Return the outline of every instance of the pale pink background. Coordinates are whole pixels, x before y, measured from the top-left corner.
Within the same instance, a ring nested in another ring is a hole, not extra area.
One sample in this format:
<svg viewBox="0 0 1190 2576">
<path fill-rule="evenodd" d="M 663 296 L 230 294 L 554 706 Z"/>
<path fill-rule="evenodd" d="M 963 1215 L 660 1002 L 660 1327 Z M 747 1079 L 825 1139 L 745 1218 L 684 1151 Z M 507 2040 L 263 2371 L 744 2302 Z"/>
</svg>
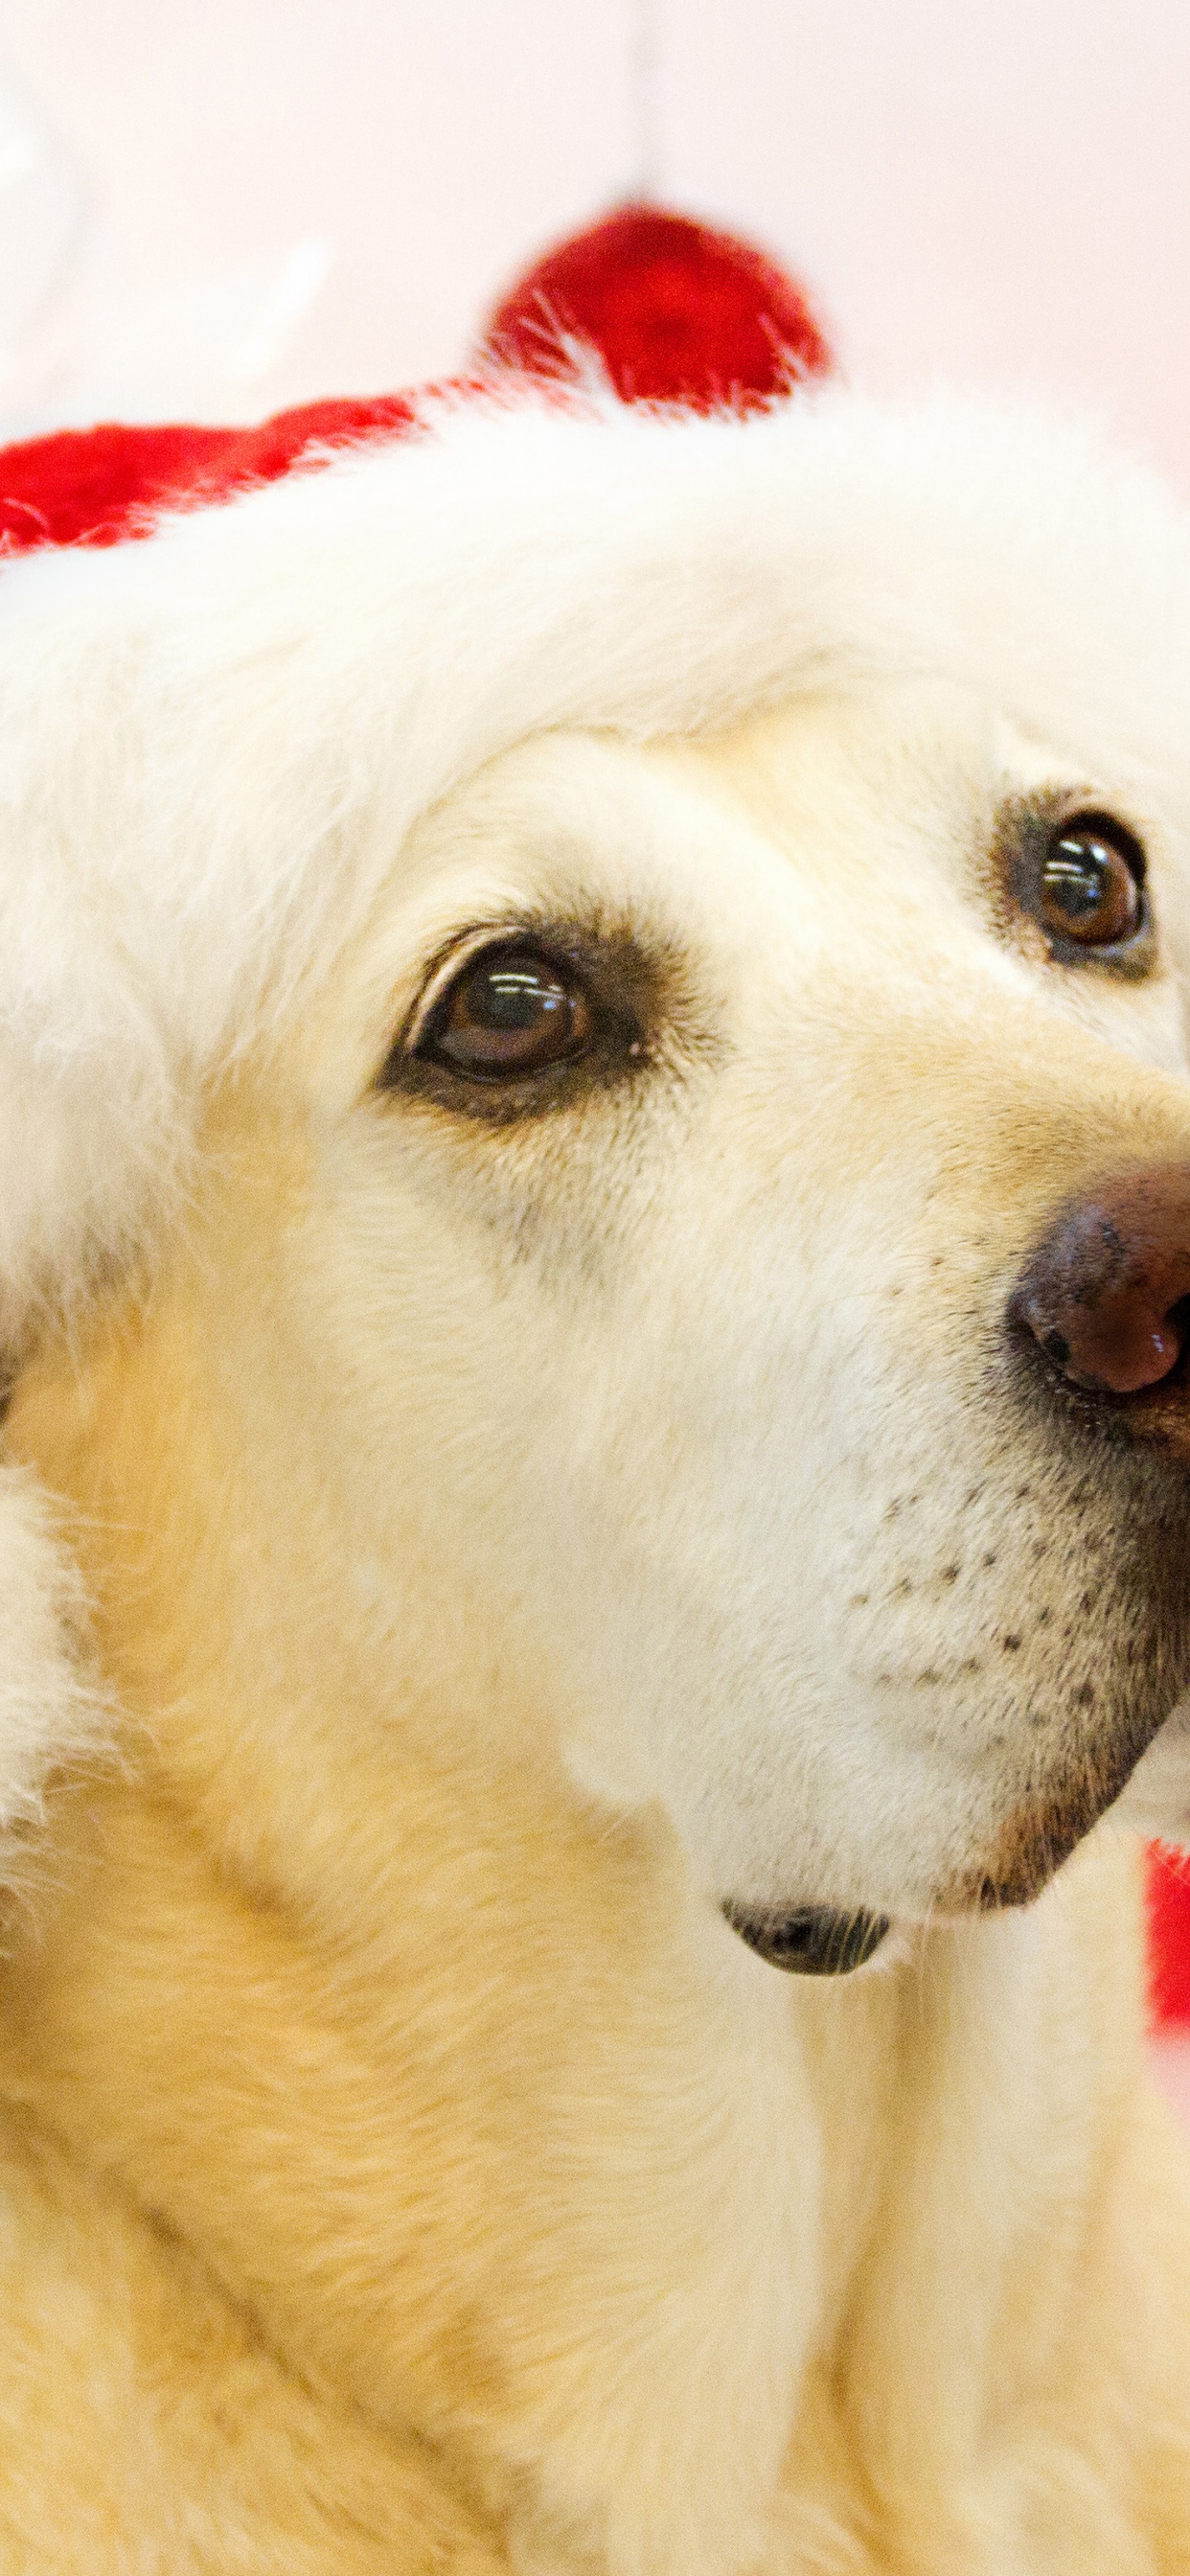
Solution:
<svg viewBox="0 0 1190 2576">
<path fill-rule="evenodd" d="M 9 0 L 0 32 L 0 63 L 25 76 L 87 181 L 91 222 L 83 258 L 0 385 L 0 429 L 112 405 L 244 415 L 322 391 L 386 387 L 455 364 L 487 299 L 528 254 L 623 193 L 637 173 L 632 47 L 642 8 L 655 16 L 658 173 L 666 197 L 761 234 L 814 282 L 852 374 L 884 388 L 941 374 L 991 385 L 1019 384 L 1096 410 L 1190 490 L 1190 361 L 1185 348 L 1190 258 L 1190 12 L 1157 0 L 821 0 L 294 0 Z"/>
</svg>

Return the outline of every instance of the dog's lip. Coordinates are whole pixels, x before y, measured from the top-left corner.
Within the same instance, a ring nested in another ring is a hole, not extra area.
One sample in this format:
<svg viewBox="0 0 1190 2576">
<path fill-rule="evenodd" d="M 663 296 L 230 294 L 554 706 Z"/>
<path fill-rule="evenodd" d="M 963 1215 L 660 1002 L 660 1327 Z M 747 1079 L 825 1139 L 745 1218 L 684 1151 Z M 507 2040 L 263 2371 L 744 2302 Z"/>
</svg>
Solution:
<svg viewBox="0 0 1190 2576">
<path fill-rule="evenodd" d="M 721 1908 L 732 1929 L 768 1963 L 791 1974 L 844 1976 L 863 1965 L 880 1946 L 891 1928 L 890 1917 L 860 1909 L 846 1911 L 820 1906 L 751 1908 L 730 1900 Z"/>
</svg>

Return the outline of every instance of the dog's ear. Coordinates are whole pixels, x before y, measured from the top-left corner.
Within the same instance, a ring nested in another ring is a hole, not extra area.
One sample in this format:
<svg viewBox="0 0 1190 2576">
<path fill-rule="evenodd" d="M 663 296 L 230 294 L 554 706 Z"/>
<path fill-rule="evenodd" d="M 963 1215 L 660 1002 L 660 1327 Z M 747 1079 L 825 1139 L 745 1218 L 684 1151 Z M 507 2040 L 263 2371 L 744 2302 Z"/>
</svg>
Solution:
<svg viewBox="0 0 1190 2576">
<path fill-rule="evenodd" d="M 6 1182 L 0 1214 L 0 1396 L 7 1396 L 45 1334 L 85 1332 L 85 1317 L 115 1278 L 125 1278 L 149 1243 L 149 1218 L 167 1203 L 167 1174 L 178 1128 L 178 1104 L 144 1016 L 134 1014 L 115 959 L 93 942 L 93 972 L 114 1011 L 106 1048 L 95 1046 L 85 1025 L 85 974 L 73 975 L 70 937 L 54 945 L 63 978 L 56 1007 L 43 1007 L 35 1033 L 0 1026 L 0 1174 Z M 90 1644 L 88 1601 L 63 1518 L 32 1472 L 5 1454 L 5 1432 L 0 1429 L 0 1887 L 19 1877 L 30 1826 L 37 1826 L 49 1774 L 96 1751 L 111 1737 L 111 1715 Z M 130 1029 L 127 1046 L 115 1044 L 118 1019 Z"/>
<path fill-rule="evenodd" d="M 167 1010 L 143 961 L 132 956 L 125 922 L 137 915 L 104 884 L 102 842 L 90 867 L 83 830 L 59 832 L 64 853 L 56 868 L 52 825 L 44 849 L 34 829 L 38 795 L 54 772 L 52 748 L 24 772 L 0 731 L 0 1409 L 44 1339 L 64 1334 L 75 1348 L 101 1300 L 150 1258 L 155 1226 L 165 1214 L 188 1127 L 181 1080 L 163 1033 Z M 102 1747 L 114 1731 L 89 1638 L 88 1602 L 67 1526 L 50 1493 L 12 1456 L 0 1426 L 0 1887 L 14 1883 L 52 1771 Z"/>
</svg>

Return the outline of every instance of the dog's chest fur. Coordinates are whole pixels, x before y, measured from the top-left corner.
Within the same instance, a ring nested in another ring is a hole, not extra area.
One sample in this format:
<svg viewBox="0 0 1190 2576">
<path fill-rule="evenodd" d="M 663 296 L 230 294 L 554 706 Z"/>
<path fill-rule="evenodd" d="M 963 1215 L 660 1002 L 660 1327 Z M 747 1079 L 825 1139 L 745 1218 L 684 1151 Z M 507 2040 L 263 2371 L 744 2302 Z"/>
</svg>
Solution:
<svg viewBox="0 0 1190 2576">
<path fill-rule="evenodd" d="M 914 1968 L 823 1992 L 792 1989 L 741 1951 L 677 1947 L 651 1917 L 673 1885 L 646 1835 L 585 1875 L 580 1836 L 559 1834 L 546 1866 L 524 1783 L 492 1823 L 535 1881 L 515 2045 L 476 2047 L 483 1982 L 452 1993 L 453 1932 L 434 1976 L 423 1922 L 416 1954 L 304 1910 L 278 1914 L 260 1887 L 219 1883 L 189 1818 L 127 1786 L 107 1792 L 70 1863 L 71 1894 L 15 1989 L 7 2047 L 13 2218 L 5 2306 L 15 2328 L 0 2394 L 22 2473 L 5 2500 L 30 2567 L 206 2569 L 282 2565 L 346 2576 L 384 2566 L 672 2574 L 984 2566 L 991 2576 L 1149 2567 L 1129 2521 L 1108 2393 L 1120 2356 L 1101 2336 L 1097 2217 L 1131 2116 L 1125 2067 L 1089 2113 L 1076 2069 L 1089 2046 L 1108 2054 L 1131 1961 L 1107 1962 L 1094 1998 L 1073 1988 L 1087 1913 L 1128 1866 L 1113 1850 L 1089 1853 L 1038 1912 L 982 1936 L 943 1936 Z M 437 1784 L 405 1779 L 421 1834 Z M 86 2396 L 102 2357 L 103 2420 Z M 471 1881 L 468 1914 L 483 1927 L 482 1885 Z"/>
</svg>

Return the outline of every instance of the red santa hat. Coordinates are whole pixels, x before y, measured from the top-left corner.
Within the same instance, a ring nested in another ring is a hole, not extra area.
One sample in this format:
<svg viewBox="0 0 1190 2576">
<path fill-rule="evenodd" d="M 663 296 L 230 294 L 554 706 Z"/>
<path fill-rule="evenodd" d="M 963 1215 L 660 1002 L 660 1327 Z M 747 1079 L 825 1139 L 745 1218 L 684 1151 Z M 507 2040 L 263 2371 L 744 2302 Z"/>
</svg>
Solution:
<svg viewBox="0 0 1190 2576">
<path fill-rule="evenodd" d="M 1180 511 L 1145 473 L 1107 458 L 1083 430 L 940 396 L 919 404 L 876 403 L 834 377 L 823 333 L 803 293 L 751 247 L 677 217 L 631 207 L 546 258 L 498 307 L 469 375 L 410 395 L 304 406 L 251 429 L 101 427 L 38 439 L 0 454 L 0 1335 L 18 1356 L 43 1309 L 85 1294 L 88 1277 L 145 1245 L 181 1174 L 200 1086 L 252 1029 L 311 989 L 367 909 L 403 833 L 452 784 L 528 732 L 563 724 L 617 728 L 637 738 L 719 725 L 776 698 L 877 673 L 949 674 L 1094 773 L 1104 768 L 1190 830 L 1190 537 Z M 97 1721 L 71 1645 L 73 1595 L 35 1497 L 0 1477 L 0 1827 L 35 1801 L 43 1764 Z"/>
<path fill-rule="evenodd" d="M 480 345 L 478 373 L 449 389 L 482 391 L 497 371 L 561 387 L 593 357 L 620 400 L 660 402 L 703 413 L 725 407 L 739 414 L 756 410 L 832 365 L 827 344 L 802 290 L 753 246 L 696 222 L 646 206 L 629 206 L 554 250 L 527 272 L 497 306 Z M 274 416 L 255 427 L 230 429 L 179 424 L 68 430 L 12 447 L 0 454 L 0 553 L 23 553 L 48 545 L 107 546 L 150 534 L 164 510 L 219 502 L 363 442 L 398 438 L 415 430 L 426 397 L 400 393 L 379 398 L 318 401 Z"/>
</svg>

